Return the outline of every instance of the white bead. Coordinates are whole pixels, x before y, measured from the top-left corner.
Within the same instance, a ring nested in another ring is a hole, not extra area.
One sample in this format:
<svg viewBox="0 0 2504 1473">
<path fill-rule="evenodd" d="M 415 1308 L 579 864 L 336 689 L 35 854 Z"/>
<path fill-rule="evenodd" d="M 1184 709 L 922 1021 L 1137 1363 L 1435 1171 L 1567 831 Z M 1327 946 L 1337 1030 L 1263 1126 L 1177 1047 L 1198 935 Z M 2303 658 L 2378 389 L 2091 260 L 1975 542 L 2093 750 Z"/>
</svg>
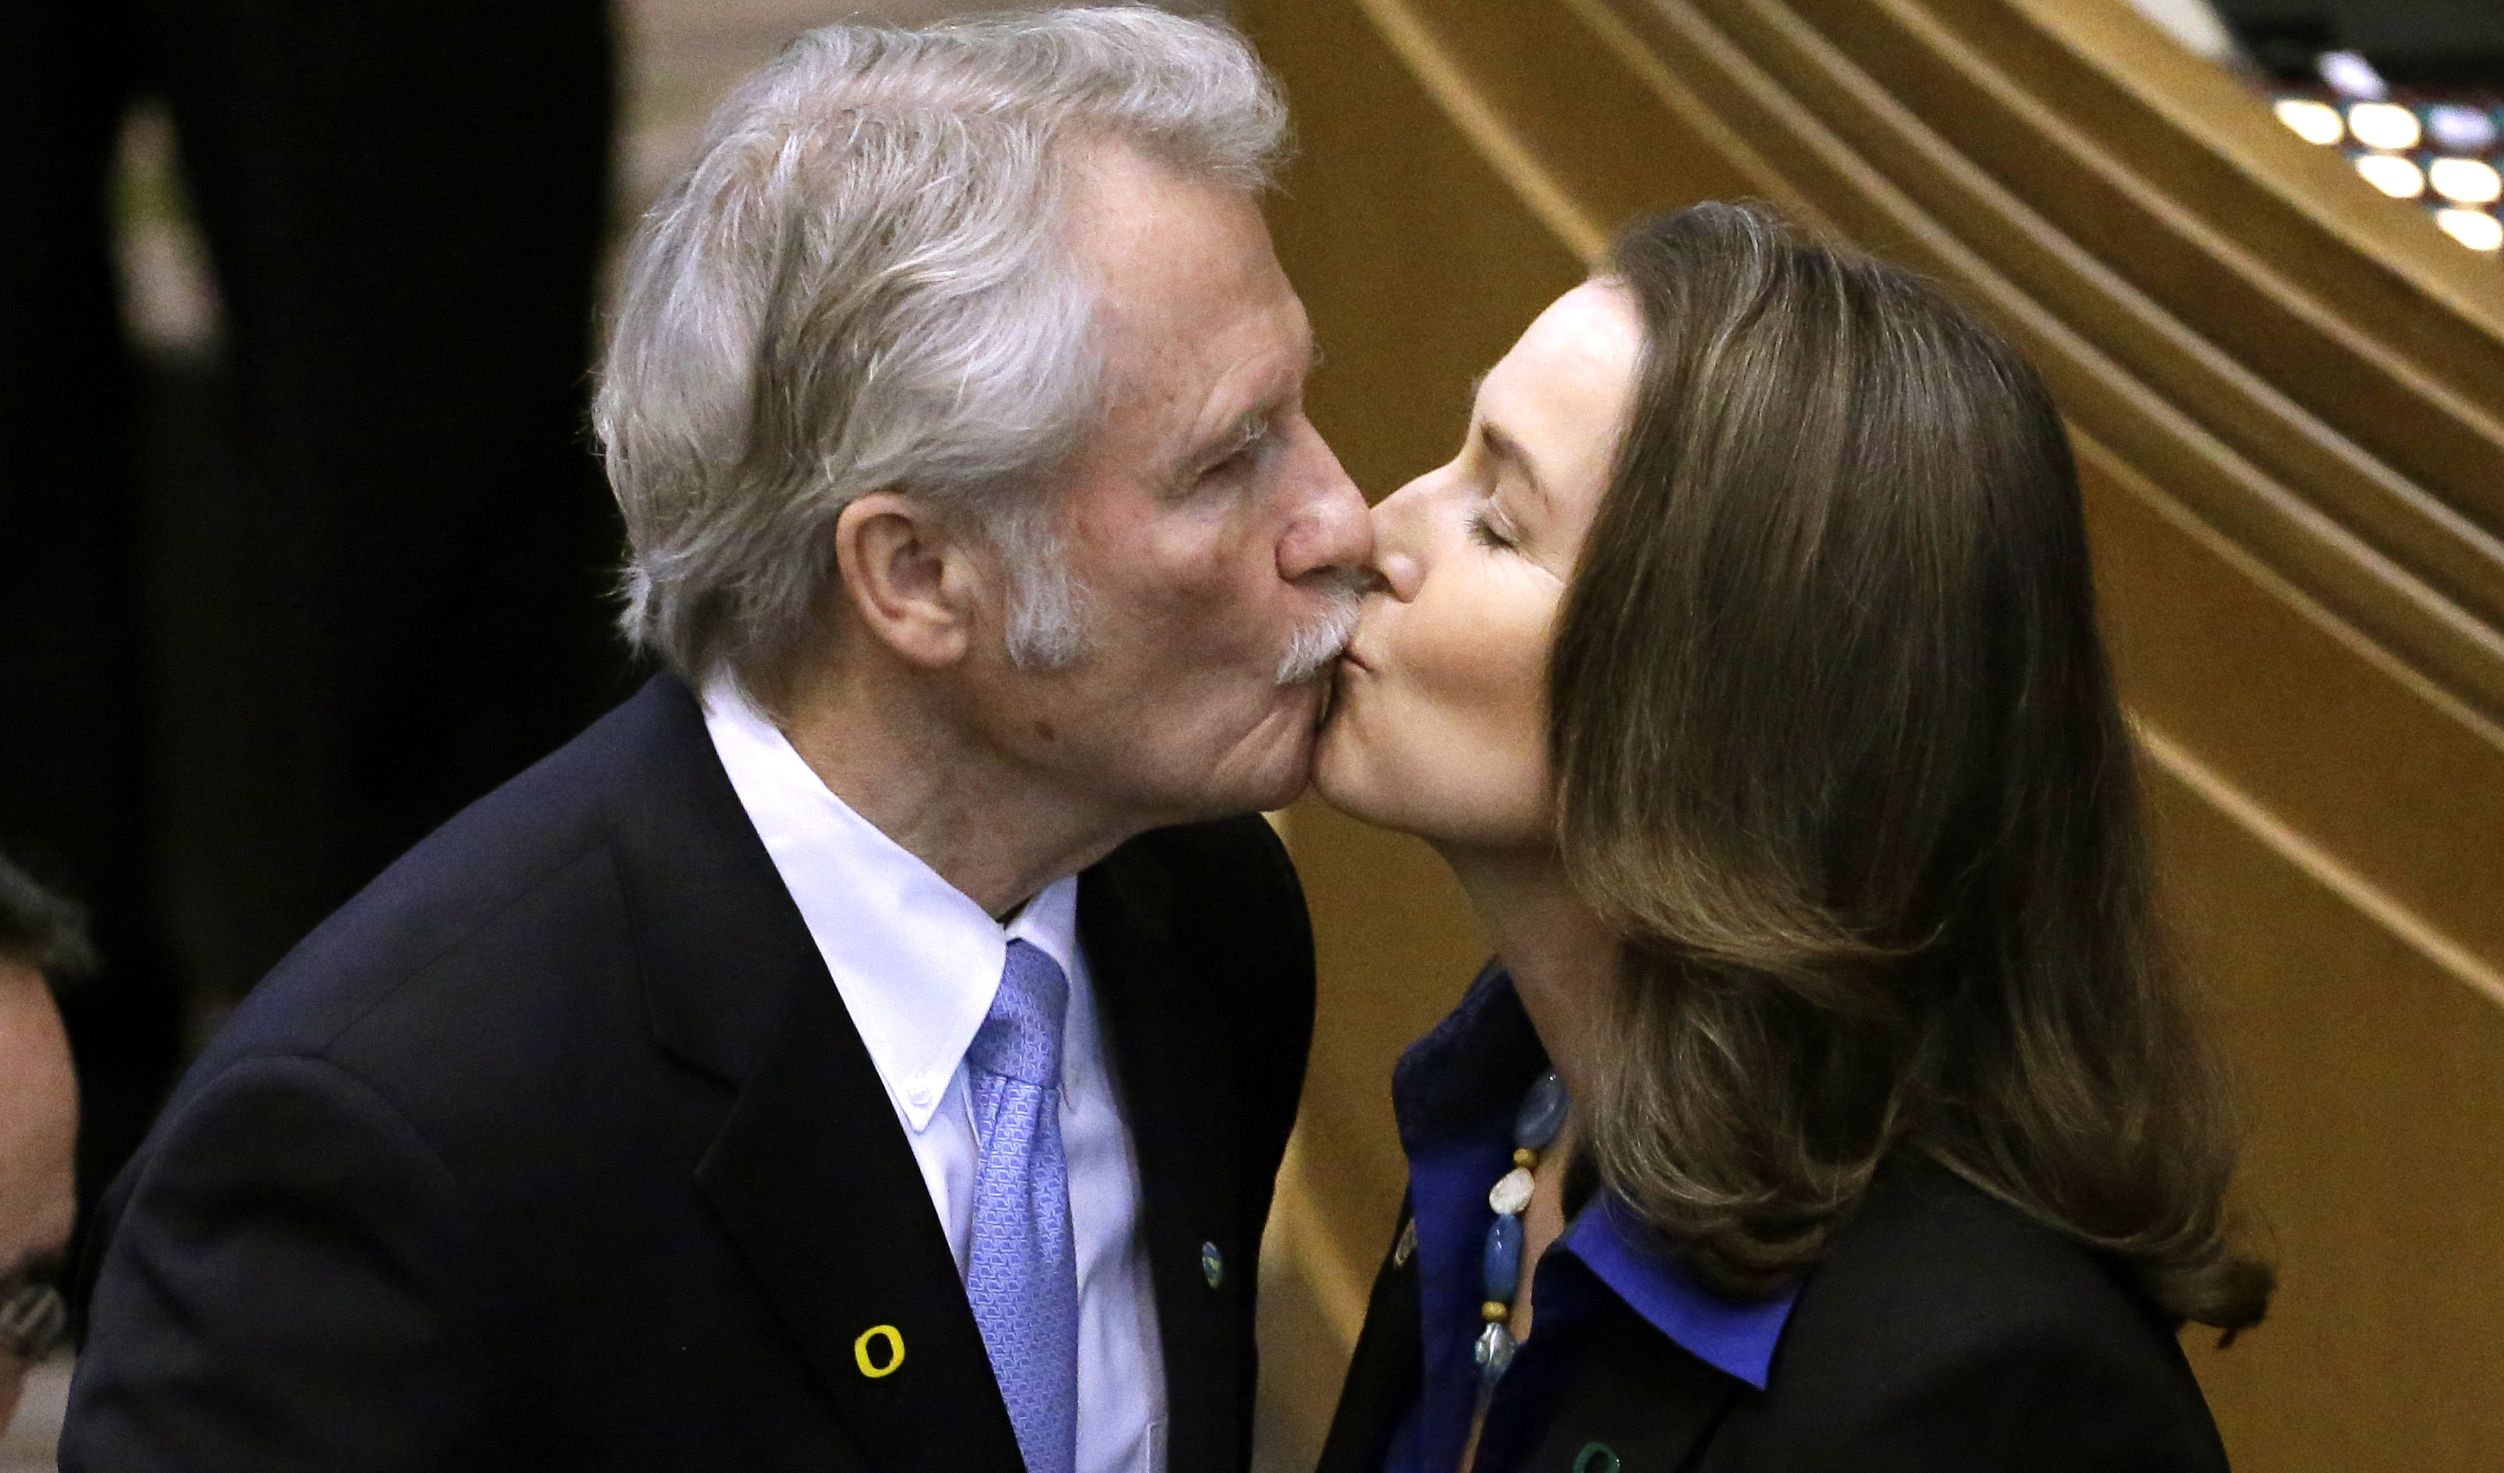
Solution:
<svg viewBox="0 0 2504 1473">
<path fill-rule="evenodd" d="M 1490 1191 L 1489 1202 L 1498 1214 L 1519 1214 L 1528 1206 L 1533 1192 L 1533 1179 L 1530 1171 L 1524 1168 L 1516 1167 L 1499 1180 Z"/>
</svg>

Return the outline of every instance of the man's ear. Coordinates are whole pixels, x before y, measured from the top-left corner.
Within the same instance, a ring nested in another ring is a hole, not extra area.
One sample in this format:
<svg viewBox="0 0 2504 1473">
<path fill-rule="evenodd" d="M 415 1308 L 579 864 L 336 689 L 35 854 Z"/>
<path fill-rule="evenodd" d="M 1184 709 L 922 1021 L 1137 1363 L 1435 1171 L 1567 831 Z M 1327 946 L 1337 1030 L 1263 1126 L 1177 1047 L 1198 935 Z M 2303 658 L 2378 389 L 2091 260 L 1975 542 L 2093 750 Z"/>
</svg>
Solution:
<svg viewBox="0 0 2504 1473">
<path fill-rule="evenodd" d="M 879 491 L 855 499 L 839 516 L 834 531 L 836 561 L 843 596 L 868 633 L 912 664 L 936 670 L 960 662 L 972 648 L 985 592 L 984 571 L 970 539 L 925 502 L 899 492 Z"/>
</svg>

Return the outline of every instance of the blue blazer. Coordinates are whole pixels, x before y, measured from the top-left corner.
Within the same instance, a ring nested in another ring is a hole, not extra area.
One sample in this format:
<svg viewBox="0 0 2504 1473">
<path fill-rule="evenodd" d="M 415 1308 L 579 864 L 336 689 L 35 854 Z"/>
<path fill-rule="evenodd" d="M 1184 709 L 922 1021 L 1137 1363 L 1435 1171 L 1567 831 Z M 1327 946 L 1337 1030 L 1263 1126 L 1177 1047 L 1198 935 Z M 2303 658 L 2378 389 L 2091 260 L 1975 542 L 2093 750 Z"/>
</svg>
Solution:
<svg viewBox="0 0 2504 1473">
<path fill-rule="evenodd" d="M 915 1158 L 810 936 L 719 766 L 691 693 L 666 676 L 421 844 L 303 943 L 254 993 L 180 1086 L 141 1153 L 109 1191 L 86 1260 L 85 1335 L 60 1456 L 70 1473 L 170 1470 L 862 1470 L 951 1473 L 1019 1467 L 1014 1435 Z M 1142 1171 L 1142 1218 L 1166 1360 L 1174 1473 L 1240 1473 L 1249 1455 L 1258 1243 L 1300 1089 L 1314 997 L 1310 933 L 1295 877 L 1268 826 L 1249 817 L 1144 834 L 1083 875 L 1079 919 Z"/>
</svg>

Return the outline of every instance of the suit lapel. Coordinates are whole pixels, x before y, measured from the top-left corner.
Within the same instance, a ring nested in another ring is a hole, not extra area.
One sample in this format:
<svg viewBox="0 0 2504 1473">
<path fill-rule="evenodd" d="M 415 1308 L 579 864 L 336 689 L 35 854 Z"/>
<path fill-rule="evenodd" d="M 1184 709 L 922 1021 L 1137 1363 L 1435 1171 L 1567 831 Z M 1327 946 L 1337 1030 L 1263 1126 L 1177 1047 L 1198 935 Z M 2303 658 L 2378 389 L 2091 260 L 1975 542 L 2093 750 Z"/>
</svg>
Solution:
<svg viewBox="0 0 2504 1473">
<path fill-rule="evenodd" d="M 1415 1231 L 1411 1209 L 1404 1201 L 1392 1246 L 1377 1274 L 1360 1332 L 1318 1463 L 1317 1473 L 1374 1473 L 1383 1467 L 1392 1437 L 1418 1396 L 1424 1370 L 1419 1277 L 1414 1253 Z"/>
<path fill-rule="evenodd" d="M 1569 1363 L 1547 1370 L 1555 1379 L 1555 1402 L 1529 1453 L 1515 1462 L 1522 1469 L 1584 1472 L 1592 1467 L 1683 1469 L 1749 1388 L 1737 1379 L 1707 1365 L 1646 1323 L 1596 1283 L 1589 1285 L 1592 1317 L 1570 1332 L 1576 1347 Z M 1404 1205 L 1400 1230 L 1378 1277 L 1316 1473 L 1374 1473 L 1383 1466 L 1393 1438 L 1417 1404 L 1423 1365 L 1419 1281 L 1408 1210 Z M 1596 1446 L 1611 1457 L 1586 1457 Z"/>
<path fill-rule="evenodd" d="M 803 990 L 697 1173 L 697 1181 L 753 1269 L 811 1367 L 873 1463 L 884 1473 L 946 1473 L 1020 1466 L 1014 1433 L 922 1176 L 869 1058 L 828 979 Z"/>
<path fill-rule="evenodd" d="M 1142 1189 L 1140 1220 L 1151 1268 L 1167 1382 L 1169 1467 L 1173 1473 L 1230 1473 L 1239 1466 L 1247 1422 L 1245 1334 L 1249 1319 L 1250 1252 L 1238 1219 L 1237 1147 L 1231 1127 L 1233 1083 L 1225 1056 L 1201 1016 L 1187 957 L 1179 956 L 1168 921 L 1174 907 L 1172 878 L 1146 850 L 1131 846 L 1086 873 L 1080 891 L 1081 932 L 1140 1170 Z"/>
<path fill-rule="evenodd" d="M 1683 1468 L 1750 1388 L 1738 1379 L 1708 1365 L 1612 1299 L 1579 1342 L 1552 1417 L 1526 1467 L 1568 1469 L 1584 1465 L 1583 1452 L 1596 1445 L 1614 1455 L 1605 1465 L 1657 1469 Z"/>
<path fill-rule="evenodd" d="M 693 696 L 664 676 L 632 702 L 611 815 L 653 1032 L 661 1045 L 738 1088 L 734 1105 L 695 1174 L 696 1184 L 752 1270 L 803 1358 L 878 1473 L 959 1473 L 1021 1467 L 1015 1436 L 920 1170 L 878 1075 L 802 920 L 718 763 Z"/>
</svg>

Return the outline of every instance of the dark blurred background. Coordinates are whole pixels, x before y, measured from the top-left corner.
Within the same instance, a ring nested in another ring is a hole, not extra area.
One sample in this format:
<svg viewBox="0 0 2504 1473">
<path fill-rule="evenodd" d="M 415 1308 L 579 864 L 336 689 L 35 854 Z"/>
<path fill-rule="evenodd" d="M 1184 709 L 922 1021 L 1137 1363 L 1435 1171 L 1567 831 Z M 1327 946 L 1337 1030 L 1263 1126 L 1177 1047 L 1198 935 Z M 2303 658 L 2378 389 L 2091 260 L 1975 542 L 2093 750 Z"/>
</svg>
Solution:
<svg viewBox="0 0 2504 1473">
<path fill-rule="evenodd" d="M 2309 75 L 2318 54 L 2341 50 L 2364 54 L 2389 81 L 2404 86 L 2495 88 L 2504 85 L 2504 0 L 2215 0 L 2216 10 L 2262 68 L 2281 78 Z"/>
<path fill-rule="evenodd" d="M 294 0 L 16 0 L 0 10 L 0 672 L 0 847 L 91 908 L 105 973 L 66 1001 L 86 1099 L 81 1186 L 92 1195 L 137 1141 L 181 1056 L 284 949 L 431 825 L 551 747 L 618 688 L 625 670 L 603 633 L 602 588 L 618 537 L 583 436 L 588 332 L 607 214 L 615 61 L 603 0 L 393 0 L 349 7 Z"/>
</svg>

